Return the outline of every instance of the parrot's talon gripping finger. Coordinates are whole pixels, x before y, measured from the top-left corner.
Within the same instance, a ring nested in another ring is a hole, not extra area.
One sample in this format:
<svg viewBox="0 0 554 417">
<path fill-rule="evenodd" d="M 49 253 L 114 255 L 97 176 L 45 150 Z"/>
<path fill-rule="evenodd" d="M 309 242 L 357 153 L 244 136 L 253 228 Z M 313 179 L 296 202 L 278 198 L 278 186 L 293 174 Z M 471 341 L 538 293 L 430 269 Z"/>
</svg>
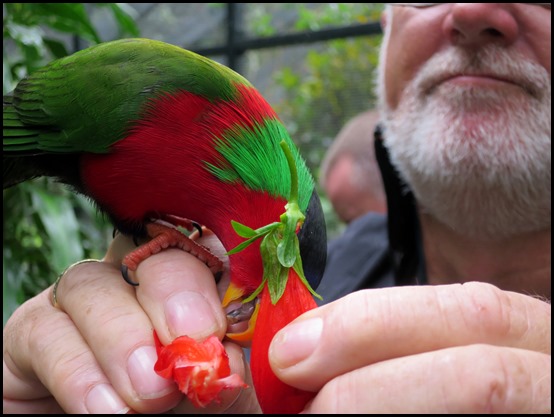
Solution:
<svg viewBox="0 0 554 417">
<path fill-rule="evenodd" d="M 121 272 L 124 280 L 129 284 L 133 286 L 137 286 L 140 284 L 138 283 L 133 281 L 129 278 L 128 273 L 128 266 L 124 264 L 122 264 L 121 267 Z"/>
<path fill-rule="evenodd" d="M 214 273 L 215 284 L 216 283 L 217 285 L 220 281 L 223 275 L 223 271 L 218 271 Z"/>
<path fill-rule="evenodd" d="M 192 221 L 192 225 L 198 232 L 199 238 L 203 236 L 203 232 L 202 227 L 199 223 Z"/>
<path fill-rule="evenodd" d="M 118 233 L 118 229 L 116 228 L 114 228 L 112 234 L 112 238 L 115 238 Z"/>
<path fill-rule="evenodd" d="M 223 262 L 206 248 L 193 241 L 188 237 L 176 229 L 159 223 L 150 223 L 146 225 L 147 233 L 151 240 L 145 243 L 126 255 L 122 263 L 122 274 L 125 281 L 134 286 L 139 285 L 128 278 L 128 270 L 136 270 L 142 261 L 155 254 L 168 248 L 178 248 L 189 253 L 207 265 L 214 275 L 223 270 Z"/>
<path fill-rule="evenodd" d="M 134 244 L 135 244 L 136 247 L 140 247 L 139 246 L 138 240 L 136 236 L 133 236 L 133 240 L 132 238 Z"/>
</svg>

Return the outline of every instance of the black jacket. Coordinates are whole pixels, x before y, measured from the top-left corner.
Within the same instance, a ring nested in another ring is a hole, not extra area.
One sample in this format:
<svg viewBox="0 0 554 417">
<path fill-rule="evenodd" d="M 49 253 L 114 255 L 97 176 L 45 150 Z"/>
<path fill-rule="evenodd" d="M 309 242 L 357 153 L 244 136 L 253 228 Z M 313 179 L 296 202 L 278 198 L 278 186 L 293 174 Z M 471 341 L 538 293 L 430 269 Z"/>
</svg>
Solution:
<svg viewBox="0 0 554 417">
<path fill-rule="evenodd" d="M 391 163 L 387 149 L 384 145 L 382 128 L 378 126 L 375 131 L 375 153 L 379 164 L 387 198 L 388 216 L 375 213 L 369 213 L 352 222 L 340 237 L 329 243 L 326 270 L 317 291 L 324 298 L 322 304 L 332 301 L 354 291 L 369 288 L 377 288 L 401 285 L 426 284 L 425 268 L 420 235 L 420 229 L 415 200 L 412 193 Z"/>
</svg>

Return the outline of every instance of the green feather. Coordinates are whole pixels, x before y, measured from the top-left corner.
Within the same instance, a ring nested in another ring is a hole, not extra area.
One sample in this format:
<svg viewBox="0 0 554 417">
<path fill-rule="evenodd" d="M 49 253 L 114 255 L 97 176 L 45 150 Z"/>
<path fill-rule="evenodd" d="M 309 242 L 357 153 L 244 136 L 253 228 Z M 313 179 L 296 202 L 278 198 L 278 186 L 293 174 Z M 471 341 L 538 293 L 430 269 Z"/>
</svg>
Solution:
<svg viewBox="0 0 554 417">
<path fill-rule="evenodd" d="M 281 197 L 287 200 L 290 198 L 291 182 L 287 160 L 280 146 L 280 141 L 284 140 L 293 152 L 298 172 L 299 193 L 300 197 L 299 205 L 303 211 L 307 208 L 314 186 L 314 180 L 301 156 L 282 123 L 275 119 L 267 119 L 262 125 L 256 124 L 253 131 L 242 126 L 237 126 L 224 132 L 221 138 L 216 139 L 216 149 L 223 157 L 221 165 L 207 164 L 209 170 L 224 182 L 242 181 L 247 187 L 254 190 L 265 191 L 274 196 Z M 276 171 L 284 174 L 281 176 L 275 175 Z"/>
<path fill-rule="evenodd" d="M 123 39 L 94 46 L 53 62 L 35 72 L 19 83 L 13 93 L 13 104 L 10 97 L 4 104 L 4 127 L 12 128 L 15 120 L 20 133 L 4 130 L 4 152 L 16 151 L 53 152 L 67 153 L 84 151 L 98 153 L 106 153 L 111 145 L 124 137 L 130 123 L 140 119 L 145 102 L 155 96 L 183 90 L 199 95 L 211 101 L 216 100 L 232 101 L 236 94 L 235 83 L 250 85 L 243 77 L 226 67 L 192 52 L 162 42 L 144 39 Z M 19 142 L 19 136 L 28 136 L 29 140 L 24 143 Z"/>
</svg>

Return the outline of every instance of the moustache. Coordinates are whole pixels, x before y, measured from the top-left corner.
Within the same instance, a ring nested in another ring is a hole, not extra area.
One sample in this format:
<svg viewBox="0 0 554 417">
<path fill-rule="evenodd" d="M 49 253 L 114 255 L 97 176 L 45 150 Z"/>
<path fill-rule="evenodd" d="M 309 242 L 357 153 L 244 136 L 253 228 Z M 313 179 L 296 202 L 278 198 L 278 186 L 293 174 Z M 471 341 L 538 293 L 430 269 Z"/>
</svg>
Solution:
<svg viewBox="0 0 554 417">
<path fill-rule="evenodd" d="M 450 79 L 461 76 L 478 76 L 491 78 L 517 85 L 533 97 L 540 100 L 546 93 L 550 94 L 551 88 L 551 82 L 550 75 L 545 68 L 533 62 L 520 54 L 495 45 L 489 45 L 475 50 L 470 50 L 459 47 L 452 47 L 431 57 L 422 67 L 414 79 L 413 86 L 420 95 L 429 95 L 439 86 Z"/>
</svg>

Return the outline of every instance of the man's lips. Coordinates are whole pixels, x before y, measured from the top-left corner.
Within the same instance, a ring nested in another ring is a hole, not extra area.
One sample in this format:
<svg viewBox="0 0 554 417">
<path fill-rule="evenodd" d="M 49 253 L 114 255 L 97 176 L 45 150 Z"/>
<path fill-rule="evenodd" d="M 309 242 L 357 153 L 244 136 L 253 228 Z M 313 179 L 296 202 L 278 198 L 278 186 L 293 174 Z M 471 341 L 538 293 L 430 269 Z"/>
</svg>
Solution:
<svg viewBox="0 0 554 417">
<path fill-rule="evenodd" d="M 516 86 L 521 87 L 518 83 L 513 80 L 504 77 L 500 77 L 492 75 L 470 75 L 460 74 L 451 76 L 443 80 L 442 83 L 448 82 L 462 85 L 477 86 L 491 86 L 493 87 L 501 85 L 510 84 Z"/>
<path fill-rule="evenodd" d="M 435 89 L 442 85 L 448 84 L 463 87 L 499 88 L 516 88 L 524 91 L 535 97 L 537 93 L 533 87 L 527 81 L 512 77 L 502 75 L 483 73 L 449 73 L 434 78 L 434 80 L 429 80 L 428 87 L 426 90 L 429 94 Z"/>
</svg>

